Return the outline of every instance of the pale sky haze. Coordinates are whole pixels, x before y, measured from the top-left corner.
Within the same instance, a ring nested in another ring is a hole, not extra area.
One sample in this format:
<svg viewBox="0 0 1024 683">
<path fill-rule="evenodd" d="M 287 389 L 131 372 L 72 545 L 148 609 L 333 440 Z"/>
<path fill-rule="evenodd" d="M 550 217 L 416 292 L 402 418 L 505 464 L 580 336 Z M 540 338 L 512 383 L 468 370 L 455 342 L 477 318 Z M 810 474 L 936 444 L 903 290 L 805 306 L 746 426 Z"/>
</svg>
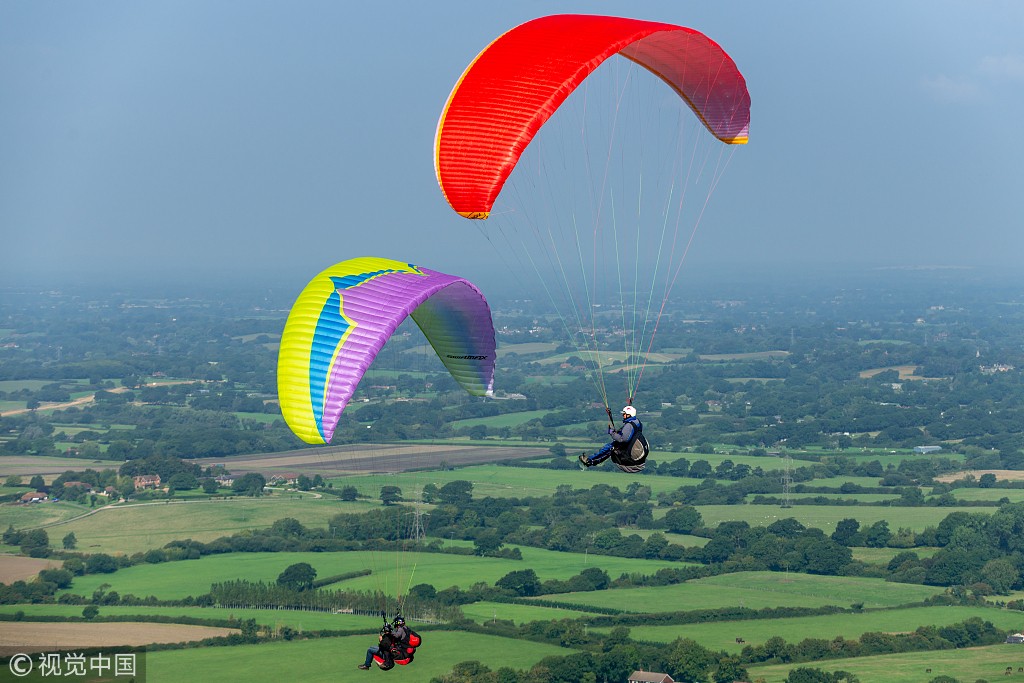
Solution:
<svg viewBox="0 0 1024 683">
<path fill-rule="evenodd" d="M 200 279 L 220 273 L 257 278 L 266 273 L 305 279 L 334 262 L 358 255 L 390 256 L 472 276 L 486 256 L 475 232 L 449 210 L 436 186 L 432 160 L 434 128 L 448 93 L 466 64 L 496 35 L 538 15 L 562 12 L 614 14 L 681 24 L 703 31 L 731 53 L 747 80 L 753 102 L 750 144 L 736 152 L 693 257 L 700 263 L 943 265 L 1013 267 L 1024 257 L 1024 135 L 1024 3 L 1014 1 L 796 2 L 452 2 L 250 2 L 211 0 L 68 2 L 10 0 L 0 5 L 0 284 L 96 277 Z"/>
</svg>

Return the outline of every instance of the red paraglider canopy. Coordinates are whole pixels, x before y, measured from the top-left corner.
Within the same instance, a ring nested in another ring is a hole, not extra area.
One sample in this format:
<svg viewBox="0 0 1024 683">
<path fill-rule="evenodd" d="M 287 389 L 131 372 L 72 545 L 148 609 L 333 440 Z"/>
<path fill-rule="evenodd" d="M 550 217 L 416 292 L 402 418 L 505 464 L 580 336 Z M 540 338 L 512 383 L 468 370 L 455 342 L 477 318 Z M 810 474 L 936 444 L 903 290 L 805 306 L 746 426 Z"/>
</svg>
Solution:
<svg viewBox="0 0 1024 683">
<path fill-rule="evenodd" d="M 750 100 L 745 81 L 730 56 L 715 42 L 696 30 L 670 24 L 609 16 L 555 15 L 532 20 L 505 33 L 483 50 L 464 72 L 449 97 L 439 121 L 435 142 L 435 167 L 441 189 L 452 208 L 466 218 L 486 218 L 503 186 L 531 139 L 579 84 L 611 55 L 620 54 L 652 72 L 674 89 L 689 105 L 712 134 L 727 144 L 745 144 L 748 136 Z"/>
</svg>

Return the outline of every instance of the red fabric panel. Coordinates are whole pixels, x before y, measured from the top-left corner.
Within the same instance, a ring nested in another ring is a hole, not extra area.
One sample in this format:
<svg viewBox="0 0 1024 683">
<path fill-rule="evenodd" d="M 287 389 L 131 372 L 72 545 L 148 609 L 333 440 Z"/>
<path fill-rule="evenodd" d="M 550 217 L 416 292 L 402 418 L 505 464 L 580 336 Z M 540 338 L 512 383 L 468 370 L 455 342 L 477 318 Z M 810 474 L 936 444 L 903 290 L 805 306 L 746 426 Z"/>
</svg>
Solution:
<svg viewBox="0 0 1024 683">
<path fill-rule="evenodd" d="M 619 52 L 660 76 L 686 100 L 713 134 L 726 143 L 746 143 L 750 102 L 744 79 L 729 56 L 713 41 L 693 29 L 663 23 L 605 16 L 555 15 L 532 20 L 505 33 L 483 50 L 465 71 L 450 96 L 438 125 L 435 143 L 435 165 L 440 187 L 454 210 L 469 218 L 485 218 L 505 181 L 534 135 L 571 93 L 602 61 Z"/>
</svg>

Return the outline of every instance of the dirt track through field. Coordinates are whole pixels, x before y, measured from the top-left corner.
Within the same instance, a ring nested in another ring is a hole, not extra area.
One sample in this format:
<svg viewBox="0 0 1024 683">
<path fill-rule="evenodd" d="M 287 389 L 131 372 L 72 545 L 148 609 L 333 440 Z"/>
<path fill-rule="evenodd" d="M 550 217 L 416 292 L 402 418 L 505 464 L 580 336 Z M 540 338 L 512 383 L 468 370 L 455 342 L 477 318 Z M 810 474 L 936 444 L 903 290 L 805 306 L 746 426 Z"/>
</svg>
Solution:
<svg viewBox="0 0 1024 683">
<path fill-rule="evenodd" d="M 22 653 L 45 652 L 81 648 L 115 646 L 139 646 L 157 643 L 173 643 L 197 641 L 207 638 L 226 636 L 240 631 L 234 629 L 176 624 L 163 624 L 140 622 L 90 623 L 42 622 L 0 622 L 0 656 Z"/>
</svg>

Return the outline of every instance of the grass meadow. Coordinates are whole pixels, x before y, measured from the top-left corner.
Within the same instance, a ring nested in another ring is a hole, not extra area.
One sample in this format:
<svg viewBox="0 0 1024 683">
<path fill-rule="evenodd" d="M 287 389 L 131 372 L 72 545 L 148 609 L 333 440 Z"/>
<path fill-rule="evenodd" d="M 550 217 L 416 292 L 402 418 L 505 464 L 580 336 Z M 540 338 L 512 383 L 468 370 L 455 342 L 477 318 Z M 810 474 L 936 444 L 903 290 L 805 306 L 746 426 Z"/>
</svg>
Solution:
<svg viewBox="0 0 1024 683">
<path fill-rule="evenodd" d="M 262 424 L 272 424 L 278 421 L 283 421 L 283 417 L 279 414 L 267 413 L 239 412 L 233 413 L 233 415 L 241 421 L 250 421 Z"/>
<path fill-rule="evenodd" d="M 222 683 L 262 681 L 302 681 L 306 683 L 332 683 L 379 678 L 384 672 L 362 672 L 355 667 L 363 662 L 367 647 L 377 644 L 374 636 L 366 635 L 218 648 L 203 648 L 148 653 L 146 657 L 148 683 L 194 683 L 199 672 L 202 680 Z M 406 683 L 428 683 L 432 678 L 448 672 L 455 663 L 469 659 L 483 660 L 493 670 L 501 667 L 528 668 L 544 657 L 570 654 L 575 651 L 548 644 L 476 634 L 470 636 L 462 632 L 424 630 L 424 644 L 417 650 L 414 663 L 404 667 L 397 667 L 386 673 L 388 681 Z"/>
<path fill-rule="evenodd" d="M 52 542 L 71 532 L 75 533 L 80 551 L 130 554 L 160 547 L 173 540 L 191 539 L 206 542 L 244 530 L 269 527 L 276 520 L 286 517 L 293 517 L 308 526 L 326 527 L 329 518 L 337 513 L 363 511 L 369 506 L 365 503 L 344 503 L 333 497 L 319 498 L 286 494 L 256 498 L 234 498 L 181 502 L 159 502 L 109 506 L 91 515 L 47 529 Z"/>
<path fill-rule="evenodd" d="M 661 530 L 631 529 L 626 530 L 622 530 L 624 535 L 634 533 L 646 539 L 651 535 L 655 533 L 660 533 L 670 542 L 685 547 L 704 547 L 710 540 L 708 538 L 686 534 L 680 534 L 668 532 Z"/>
<path fill-rule="evenodd" d="M 854 603 L 863 602 L 865 607 L 891 607 L 919 601 L 942 592 L 942 588 L 890 583 L 881 579 L 821 576 L 791 573 L 757 572 L 743 572 L 695 580 L 671 586 L 634 588 L 565 594 L 553 597 L 559 602 L 619 609 L 639 613 L 650 613 L 718 608 L 736 606 L 758 609 L 769 607 L 818 607 L 828 605 L 847 607 Z"/>
<path fill-rule="evenodd" d="M 533 419 L 541 419 L 551 411 L 545 410 L 532 410 L 498 415 L 490 417 L 473 418 L 454 421 L 451 423 L 454 429 L 462 429 L 471 427 L 477 425 L 484 425 L 489 428 L 514 427 L 525 423 Z"/>
<path fill-rule="evenodd" d="M 782 636 L 789 643 L 796 643 L 808 638 L 834 639 L 837 635 L 847 639 L 856 639 L 866 632 L 898 633 L 911 632 L 924 625 L 934 625 L 940 627 L 978 617 L 991 622 L 1000 629 L 1018 629 L 1024 620 L 1021 612 L 982 607 L 942 606 L 923 607 L 765 620 L 750 620 L 664 626 L 643 626 L 631 627 L 630 636 L 635 639 L 656 642 L 671 642 L 677 638 L 690 638 L 710 649 L 738 653 L 745 645 L 758 645 L 775 636 Z M 744 644 L 736 643 L 736 638 L 743 638 Z M 606 632 L 611 629 L 599 629 Z"/>
<path fill-rule="evenodd" d="M 1007 498 L 1009 502 L 1016 503 L 1024 501 L 1024 489 L 977 488 L 961 488 L 956 489 L 952 492 L 957 500 L 968 501 L 988 501 L 997 502 L 1003 498 Z"/>
<path fill-rule="evenodd" d="M 330 478 L 336 489 L 342 486 L 354 486 L 364 495 L 376 500 L 382 485 L 395 485 L 400 487 L 407 498 L 427 484 L 432 483 L 439 487 L 452 481 L 464 480 L 473 482 L 473 497 L 514 497 L 547 496 L 554 494 L 558 486 L 568 484 L 578 489 L 588 489 L 599 484 L 614 486 L 624 491 L 635 478 L 621 474 L 617 468 L 609 464 L 583 472 L 577 469 L 567 470 L 534 469 L 496 465 L 482 465 L 459 468 L 447 471 L 409 472 L 390 475 L 365 475 Z M 651 488 L 654 494 L 665 491 L 672 491 L 684 485 L 698 485 L 702 480 L 685 478 L 646 476 L 636 480 Z"/>
<path fill-rule="evenodd" d="M 406 591 L 414 584 L 429 583 L 439 590 L 453 586 L 469 587 L 480 580 L 491 584 L 510 572 L 532 568 L 541 580 L 566 579 L 589 567 L 602 567 L 613 579 L 626 572 L 653 573 L 660 569 L 681 564 L 657 560 L 640 560 L 575 553 L 566 553 L 522 547 L 523 561 L 465 555 L 385 551 L 379 552 L 367 551 L 328 553 L 299 552 L 259 553 L 234 553 L 208 556 L 195 560 L 136 565 L 114 573 L 76 577 L 68 592 L 88 596 L 106 582 L 116 592 L 143 597 L 153 595 L 161 599 L 175 599 L 207 592 L 211 583 L 234 579 L 273 582 L 287 566 L 307 561 L 321 578 L 370 568 L 373 574 L 331 585 L 334 589 L 381 590 L 393 594 Z"/>
<path fill-rule="evenodd" d="M 210 620 L 225 620 L 229 618 L 254 618 L 259 625 L 275 628 L 286 626 L 302 631 L 324 631 L 365 630 L 369 633 L 376 632 L 380 625 L 380 617 L 289 609 L 243 609 L 220 607 L 170 607 L 140 605 L 136 606 L 99 607 L 99 616 L 131 616 L 135 615 L 206 618 Z M 463 614 L 479 624 L 496 620 L 512 622 L 519 624 L 568 618 L 583 618 L 593 613 L 584 610 L 491 602 L 475 602 L 462 607 Z M 21 611 L 30 616 L 82 616 L 82 605 L 43 604 L 39 605 L 0 605 L 0 614 L 12 614 Z"/>
<path fill-rule="evenodd" d="M 91 424 L 60 424 L 54 423 L 55 432 L 63 432 L 70 437 L 85 431 L 94 431 L 110 436 L 116 436 L 117 431 L 126 432 L 136 429 L 136 425 L 113 424 L 109 425 Z M 110 468 L 115 469 L 121 465 L 123 461 L 111 462 Z M 131 438 L 131 435 L 125 435 L 125 438 Z M 110 432 L 115 432 L 115 435 L 111 435 Z M 68 469 L 75 469 L 73 466 Z"/>
<path fill-rule="evenodd" d="M 514 353 L 520 355 L 549 354 L 557 349 L 558 344 L 554 342 L 527 342 L 515 344 L 499 344 L 497 354 L 499 358 Z"/>
<path fill-rule="evenodd" d="M 31 391 L 37 391 L 43 387 L 55 382 L 52 380 L 42 380 L 25 379 L 21 380 L 0 380 L 0 391 L 5 392 L 14 392 L 26 390 Z"/>
<path fill-rule="evenodd" d="M 813 663 L 761 666 L 748 668 L 750 680 L 768 683 L 784 683 L 790 671 L 798 667 L 811 667 L 830 672 L 840 670 L 851 672 L 865 683 L 926 683 L 939 676 L 946 676 L 968 683 L 980 680 L 996 681 L 1001 680 L 1019 681 L 1024 676 L 1016 670 L 1024 664 L 1024 646 L 999 644 L 991 646 L 953 650 L 935 651 L 828 660 Z M 1008 667 L 1014 672 L 1012 676 L 1003 675 Z"/>
<path fill-rule="evenodd" d="M 89 507 L 75 503 L 61 501 L 57 502 L 34 503 L 29 505 L 14 503 L 0 505 L 0 527 L 5 530 L 10 524 L 19 529 L 32 528 L 61 522 L 89 512 Z M 19 488 L 3 487 L 3 492 L 15 492 L 19 494 L 31 491 L 27 488 Z M 52 542 L 57 532 L 48 531 Z"/>
<path fill-rule="evenodd" d="M 730 454 L 726 451 L 713 453 L 677 452 L 657 451 L 657 441 L 652 441 L 652 447 L 653 451 L 651 457 L 657 462 L 672 462 L 679 459 L 684 458 L 692 465 L 696 461 L 702 460 L 706 461 L 714 468 L 724 461 L 729 460 L 735 465 L 745 464 L 752 468 L 759 467 L 765 471 L 780 470 L 784 469 L 784 463 L 780 458 L 772 456 L 754 456 L 743 454 Z M 793 460 L 793 468 L 800 466 L 800 461 Z M 877 480 L 873 480 L 872 486 L 877 485 Z"/>
<path fill-rule="evenodd" d="M 877 564 L 886 565 L 894 557 L 898 554 L 907 551 L 914 552 L 920 559 L 931 557 L 940 549 L 936 547 L 894 548 L 877 548 L 855 547 L 851 549 L 853 553 L 853 559 L 872 564 Z"/>
<path fill-rule="evenodd" d="M 842 500 L 869 503 L 898 500 L 899 496 L 894 494 L 852 493 L 800 493 L 794 492 L 790 494 L 790 498 L 794 500 L 822 497 L 834 500 Z M 745 497 L 748 502 L 762 494 L 749 494 Z M 782 493 L 770 494 L 781 499 Z"/>
<path fill-rule="evenodd" d="M 809 482 L 804 482 L 803 485 L 817 487 L 840 487 L 844 484 L 853 484 L 865 487 L 878 487 L 880 479 L 873 477 L 843 476 L 815 479 Z M 793 487 L 794 493 L 802 484 L 796 484 Z M 797 461 L 793 461 L 795 467 Z"/>
<path fill-rule="evenodd" d="M 560 608 L 553 608 L 537 606 L 490 602 L 479 602 L 461 606 L 463 614 L 468 618 L 479 623 L 485 623 L 494 620 L 500 620 L 511 621 L 517 624 L 533 621 L 584 618 L 594 613 L 584 611 Z"/>
<path fill-rule="evenodd" d="M 69 470 L 81 471 L 87 468 L 102 469 L 117 466 L 117 463 L 103 460 L 92 460 L 51 456 L 10 456 L 0 456 L 0 479 L 5 479 L 11 475 L 19 475 L 27 483 L 31 477 L 37 474 L 46 475 L 57 475 Z"/>
<path fill-rule="evenodd" d="M 843 506 L 796 505 L 785 509 L 775 505 L 703 505 L 698 507 L 706 526 L 713 527 L 724 521 L 746 521 L 752 526 L 766 526 L 781 519 L 794 518 L 807 527 L 816 527 L 829 534 L 834 531 L 837 523 L 843 519 L 850 518 L 858 520 L 863 528 L 881 520 L 887 521 L 891 530 L 906 528 L 921 532 L 927 526 L 935 526 L 950 513 L 961 511 L 975 513 L 988 511 L 984 509 L 955 507 Z M 655 508 L 654 515 L 657 519 L 666 513 L 668 508 Z"/>
<path fill-rule="evenodd" d="M 943 458 L 956 462 L 961 462 L 965 459 L 963 454 L 948 452 L 941 452 L 928 455 L 921 455 L 910 452 L 894 450 L 880 453 L 876 450 L 865 451 L 847 450 L 837 454 L 860 463 L 867 463 L 873 461 L 877 461 L 884 467 L 892 466 L 897 467 L 905 460 L 913 460 Z M 835 451 L 824 455 L 837 455 Z"/>
</svg>

